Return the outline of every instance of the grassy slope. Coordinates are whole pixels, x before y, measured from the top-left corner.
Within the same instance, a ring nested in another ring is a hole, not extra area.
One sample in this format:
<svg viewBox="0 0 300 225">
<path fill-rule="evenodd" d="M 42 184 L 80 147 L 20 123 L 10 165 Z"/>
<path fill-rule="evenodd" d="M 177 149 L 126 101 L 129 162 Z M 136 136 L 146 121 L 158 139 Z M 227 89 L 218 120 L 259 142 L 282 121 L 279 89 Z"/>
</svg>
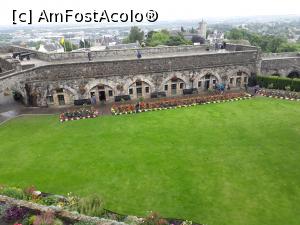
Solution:
<svg viewBox="0 0 300 225">
<path fill-rule="evenodd" d="M 143 215 L 151 210 L 160 212 L 165 217 L 184 218 L 211 225 L 229 224 L 234 225 L 277 225 L 281 224 L 298 225 L 300 220 L 300 103 L 261 98 L 237 102 L 216 104 L 182 109 L 115 117 L 107 116 L 95 119 L 77 121 L 60 124 L 56 116 L 28 117 L 16 119 L 0 127 L 0 183 L 25 186 L 32 184 L 44 191 L 64 194 L 71 191 L 81 195 L 87 195 L 95 192 L 101 194 L 107 202 L 107 208 L 121 213 Z"/>
</svg>

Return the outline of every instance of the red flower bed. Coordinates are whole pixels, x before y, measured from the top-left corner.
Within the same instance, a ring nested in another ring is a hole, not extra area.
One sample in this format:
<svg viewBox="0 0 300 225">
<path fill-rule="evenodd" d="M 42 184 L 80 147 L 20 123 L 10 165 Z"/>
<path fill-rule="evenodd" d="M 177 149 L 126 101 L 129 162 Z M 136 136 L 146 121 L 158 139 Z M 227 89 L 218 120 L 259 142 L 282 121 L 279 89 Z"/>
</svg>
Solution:
<svg viewBox="0 0 300 225">
<path fill-rule="evenodd" d="M 238 99 L 246 97 L 249 97 L 249 95 L 245 93 L 225 93 L 225 94 L 206 96 L 200 96 L 183 98 L 175 99 L 162 99 L 151 102 L 141 102 L 136 104 L 130 104 L 114 105 L 111 109 L 112 114 L 118 115 L 119 114 L 124 114 L 149 111 L 156 110 L 160 110 L 164 109 L 182 107 L 195 105 L 200 104 L 212 103 L 229 100 Z"/>
</svg>

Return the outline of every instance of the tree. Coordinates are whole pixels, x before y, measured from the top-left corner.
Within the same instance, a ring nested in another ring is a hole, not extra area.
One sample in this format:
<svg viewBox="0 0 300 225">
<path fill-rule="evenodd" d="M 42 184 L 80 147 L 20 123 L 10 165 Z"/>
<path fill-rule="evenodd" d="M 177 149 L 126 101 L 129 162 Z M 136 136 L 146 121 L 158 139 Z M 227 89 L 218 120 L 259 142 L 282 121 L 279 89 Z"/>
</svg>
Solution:
<svg viewBox="0 0 300 225">
<path fill-rule="evenodd" d="M 127 39 L 125 39 L 125 42 L 132 43 L 136 43 L 134 42 L 139 41 L 140 44 L 144 39 L 144 31 L 143 31 L 139 28 L 136 26 L 132 26 L 129 35 Z"/>
<path fill-rule="evenodd" d="M 84 39 L 84 43 L 81 39 L 79 43 L 79 48 L 90 48 L 91 46 L 90 42 L 88 40 Z"/>
<path fill-rule="evenodd" d="M 186 32 L 183 26 L 181 26 L 181 31 L 182 33 Z"/>
<path fill-rule="evenodd" d="M 67 53 L 68 52 L 69 52 L 73 50 L 76 50 L 78 47 L 70 42 L 71 41 L 65 40 L 64 43 L 64 45 L 62 45 Z"/>
<path fill-rule="evenodd" d="M 192 27 L 190 31 L 190 33 L 194 33 L 193 34 L 198 32 L 196 31 L 198 30 L 196 30 Z"/>
</svg>

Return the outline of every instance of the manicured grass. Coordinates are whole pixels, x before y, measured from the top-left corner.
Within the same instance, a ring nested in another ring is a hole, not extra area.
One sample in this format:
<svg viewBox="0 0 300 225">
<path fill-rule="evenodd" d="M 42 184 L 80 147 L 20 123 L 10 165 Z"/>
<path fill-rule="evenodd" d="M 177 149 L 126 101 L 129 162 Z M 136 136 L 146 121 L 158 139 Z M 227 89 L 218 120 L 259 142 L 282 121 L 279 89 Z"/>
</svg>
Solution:
<svg viewBox="0 0 300 225">
<path fill-rule="evenodd" d="M 24 187 L 33 184 L 42 191 L 63 194 L 73 192 L 82 196 L 97 192 L 105 199 L 107 208 L 125 214 L 144 215 L 151 211 L 157 211 L 165 217 L 183 218 L 210 225 L 300 225 L 300 103 L 283 100 L 257 98 L 255 99 L 193 107 L 181 109 L 142 113 L 135 115 L 115 116 L 105 116 L 101 118 L 60 123 L 57 116 L 42 116 L 17 118 L 0 127 L 0 183 Z"/>
</svg>

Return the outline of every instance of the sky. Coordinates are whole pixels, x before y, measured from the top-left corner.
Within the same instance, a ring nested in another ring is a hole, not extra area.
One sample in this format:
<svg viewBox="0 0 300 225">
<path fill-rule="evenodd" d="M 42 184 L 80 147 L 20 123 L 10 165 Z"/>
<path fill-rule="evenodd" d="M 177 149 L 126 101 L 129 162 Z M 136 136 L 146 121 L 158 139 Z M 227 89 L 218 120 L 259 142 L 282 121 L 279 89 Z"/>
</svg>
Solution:
<svg viewBox="0 0 300 225">
<path fill-rule="evenodd" d="M 1 0 L 0 17 L 0 25 L 12 25 L 13 10 L 18 10 L 19 12 L 31 9 L 33 13 L 39 15 L 44 8 L 47 12 L 63 12 L 68 9 L 83 12 L 93 12 L 93 10 L 101 11 L 105 9 L 114 12 L 125 12 L 131 9 L 143 12 L 152 9 L 157 11 L 159 16 L 159 21 L 174 20 L 192 20 L 213 17 L 229 17 L 267 15 L 282 15 L 293 14 L 300 15 L 300 0 L 224 0 L 156 0 L 46 0 Z"/>
</svg>

